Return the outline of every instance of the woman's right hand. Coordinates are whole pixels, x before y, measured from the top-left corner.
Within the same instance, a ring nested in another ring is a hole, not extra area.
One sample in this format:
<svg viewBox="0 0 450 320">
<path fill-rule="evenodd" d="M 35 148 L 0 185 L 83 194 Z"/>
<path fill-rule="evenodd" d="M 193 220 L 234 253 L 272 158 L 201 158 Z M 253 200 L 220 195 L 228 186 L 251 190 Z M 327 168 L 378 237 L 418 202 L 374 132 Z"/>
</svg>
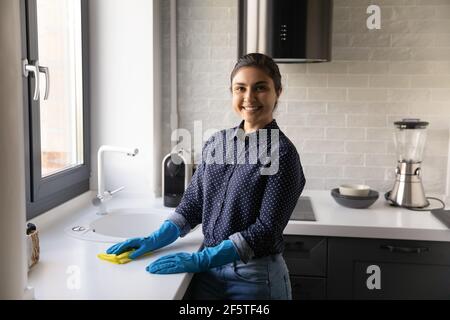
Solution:
<svg viewBox="0 0 450 320">
<path fill-rule="evenodd" d="M 131 238 L 124 241 L 116 244 L 107 249 L 106 254 L 114 254 L 119 255 L 127 251 L 134 249 L 137 249 L 129 255 L 129 259 L 134 259 L 144 254 L 155 249 L 151 249 L 156 246 L 152 241 L 151 237 L 145 237 L 147 238 L 139 237 L 135 238 Z"/>
<path fill-rule="evenodd" d="M 169 220 L 165 220 L 159 229 L 154 232 L 147 237 L 143 237 L 131 238 L 124 241 L 116 244 L 107 249 L 106 254 L 116 254 L 118 255 L 122 253 L 134 249 L 136 250 L 129 254 L 129 259 L 134 259 L 147 253 L 165 246 L 173 242 L 178 238 L 180 234 L 180 230 L 174 223 Z"/>
</svg>

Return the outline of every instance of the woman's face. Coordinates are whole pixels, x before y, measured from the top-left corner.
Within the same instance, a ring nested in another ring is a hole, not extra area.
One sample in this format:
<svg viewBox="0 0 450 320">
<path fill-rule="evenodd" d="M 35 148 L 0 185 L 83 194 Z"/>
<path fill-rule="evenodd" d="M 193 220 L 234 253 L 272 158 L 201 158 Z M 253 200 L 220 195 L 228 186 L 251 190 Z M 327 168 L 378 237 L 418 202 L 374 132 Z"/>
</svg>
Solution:
<svg viewBox="0 0 450 320">
<path fill-rule="evenodd" d="M 276 93 L 273 80 L 263 71 L 255 67 L 241 67 L 232 80 L 233 109 L 250 125 L 255 128 L 261 128 L 272 120 L 273 109 L 281 92 Z"/>
</svg>

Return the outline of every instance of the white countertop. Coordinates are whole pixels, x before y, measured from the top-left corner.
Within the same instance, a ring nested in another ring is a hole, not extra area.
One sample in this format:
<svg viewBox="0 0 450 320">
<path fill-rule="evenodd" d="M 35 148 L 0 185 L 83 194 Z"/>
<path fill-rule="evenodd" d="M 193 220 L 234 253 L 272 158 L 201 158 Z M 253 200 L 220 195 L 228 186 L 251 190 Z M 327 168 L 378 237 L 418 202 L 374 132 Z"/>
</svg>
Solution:
<svg viewBox="0 0 450 320">
<path fill-rule="evenodd" d="M 99 259 L 95 256 L 109 247 L 111 243 L 82 240 L 71 237 L 64 232 L 65 228 L 73 225 L 88 215 L 94 215 L 95 209 L 90 203 L 94 193 L 89 192 L 32 220 L 36 225 L 40 233 L 40 261 L 29 273 L 29 285 L 34 287 L 36 299 L 181 299 L 191 279 L 192 274 L 156 275 L 146 272 L 145 267 L 157 258 L 172 252 L 194 252 L 200 249 L 203 237 L 200 227 L 185 237 L 151 255 L 123 265 L 116 265 Z M 429 212 L 419 212 L 389 206 L 382 196 L 368 209 L 349 209 L 338 205 L 331 196 L 329 191 L 306 191 L 301 195 L 310 197 L 317 221 L 290 221 L 285 230 L 285 234 L 323 236 L 374 238 L 439 241 L 450 241 L 450 230 Z M 128 196 L 115 198 L 109 202 L 109 208 L 146 208 L 151 213 L 170 213 L 175 209 L 163 207 L 161 198 L 152 199 Z"/>
<path fill-rule="evenodd" d="M 35 288 L 35 299 L 148 299 L 169 300 L 182 298 L 193 274 L 156 275 L 148 273 L 144 268 L 149 264 L 161 256 L 177 252 L 195 252 L 200 249 L 203 237 L 200 227 L 184 237 L 179 239 L 174 243 L 149 255 L 123 265 L 118 265 L 98 259 L 96 255 L 105 252 L 113 243 L 90 241 L 77 239 L 66 234 L 64 228 L 76 225 L 77 221 L 82 220 L 88 215 L 95 215 L 95 208 L 89 203 L 93 197 L 93 193 L 86 193 L 79 197 L 73 202 L 54 209 L 47 213 L 32 220 L 36 225 L 39 231 L 40 247 L 40 261 L 29 271 L 29 285 Z M 165 211 L 169 213 L 174 209 L 162 207 L 162 201 L 135 199 L 122 199 L 118 198 L 109 202 L 109 208 L 150 208 L 148 213 Z"/>
<path fill-rule="evenodd" d="M 390 206 L 385 200 L 381 192 L 379 198 L 373 205 L 366 209 L 353 209 L 344 207 L 336 203 L 330 194 L 330 191 L 320 191 L 307 190 L 301 195 L 310 197 L 317 222 L 303 221 L 290 221 L 284 232 L 286 234 L 293 234 L 319 236 L 374 238 L 393 239 L 416 240 L 439 241 L 450 241 L 450 230 L 429 212 L 414 211 L 403 208 Z M 431 200 L 433 208 L 440 204 L 435 201 Z"/>
</svg>

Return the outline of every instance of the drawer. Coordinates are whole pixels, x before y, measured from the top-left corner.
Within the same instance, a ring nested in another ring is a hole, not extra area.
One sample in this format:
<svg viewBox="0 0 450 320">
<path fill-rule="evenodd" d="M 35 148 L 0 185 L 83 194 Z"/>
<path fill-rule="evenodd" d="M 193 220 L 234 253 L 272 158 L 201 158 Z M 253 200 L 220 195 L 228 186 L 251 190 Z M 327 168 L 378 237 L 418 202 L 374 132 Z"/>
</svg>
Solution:
<svg viewBox="0 0 450 320">
<path fill-rule="evenodd" d="M 328 264 L 327 297 L 333 299 L 450 299 L 450 243 L 442 242 L 380 239 L 328 238 Z"/>
<path fill-rule="evenodd" d="M 334 258 L 342 260 L 353 259 L 387 262 L 411 263 L 430 264 L 439 264 L 450 265 L 450 242 L 419 241 L 407 240 L 380 239 L 329 238 L 329 242 L 330 258 Z"/>
<path fill-rule="evenodd" d="M 366 261 L 354 261 L 353 280 L 353 288 L 352 299 L 446 299 L 450 299 L 450 265 L 415 264 L 405 263 L 385 263 Z M 369 268 L 377 265 L 379 272 L 378 287 L 374 288 L 375 281 L 373 275 L 373 269 Z M 368 273 L 367 270 L 372 271 Z"/>
<path fill-rule="evenodd" d="M 327 239 L 323 237 L 307 236 L 302 236 L 284 235 L 285 245 L 285 249 L 283 255 L 289 270 L 290 275 L 309 276 L 326 276 L 327 270 Z"/>
<path fill-rule="evenodd" d="M 308 277 L 302 277 L 294 276 L 290 278 L 292 290 L 292 296 L 293 300 L 326 300 L 326 278 Z"/>
</svg>

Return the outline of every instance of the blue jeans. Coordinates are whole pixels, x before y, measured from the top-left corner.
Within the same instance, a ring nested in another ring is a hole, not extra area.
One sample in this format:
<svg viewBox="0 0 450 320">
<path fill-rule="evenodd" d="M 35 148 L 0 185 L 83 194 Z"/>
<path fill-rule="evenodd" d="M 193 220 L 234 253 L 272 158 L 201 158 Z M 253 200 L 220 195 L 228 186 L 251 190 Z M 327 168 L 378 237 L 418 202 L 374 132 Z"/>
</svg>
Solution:
<svg viewBox="0 0 450 320">
<path fill-rule="evenodd" d="M 222 300 L 267 300 L 271 299 L 286 300 L 292 300 L 291 287 L 288 270 L 285 262 L 281 254 L 278 254 L 250 260 L 246 265 L 241 260 L 211 269 L 206 272 L 198 273 L 194 274 L 186 299 L 211 300 L 219 299 Z"/>
</svg>

